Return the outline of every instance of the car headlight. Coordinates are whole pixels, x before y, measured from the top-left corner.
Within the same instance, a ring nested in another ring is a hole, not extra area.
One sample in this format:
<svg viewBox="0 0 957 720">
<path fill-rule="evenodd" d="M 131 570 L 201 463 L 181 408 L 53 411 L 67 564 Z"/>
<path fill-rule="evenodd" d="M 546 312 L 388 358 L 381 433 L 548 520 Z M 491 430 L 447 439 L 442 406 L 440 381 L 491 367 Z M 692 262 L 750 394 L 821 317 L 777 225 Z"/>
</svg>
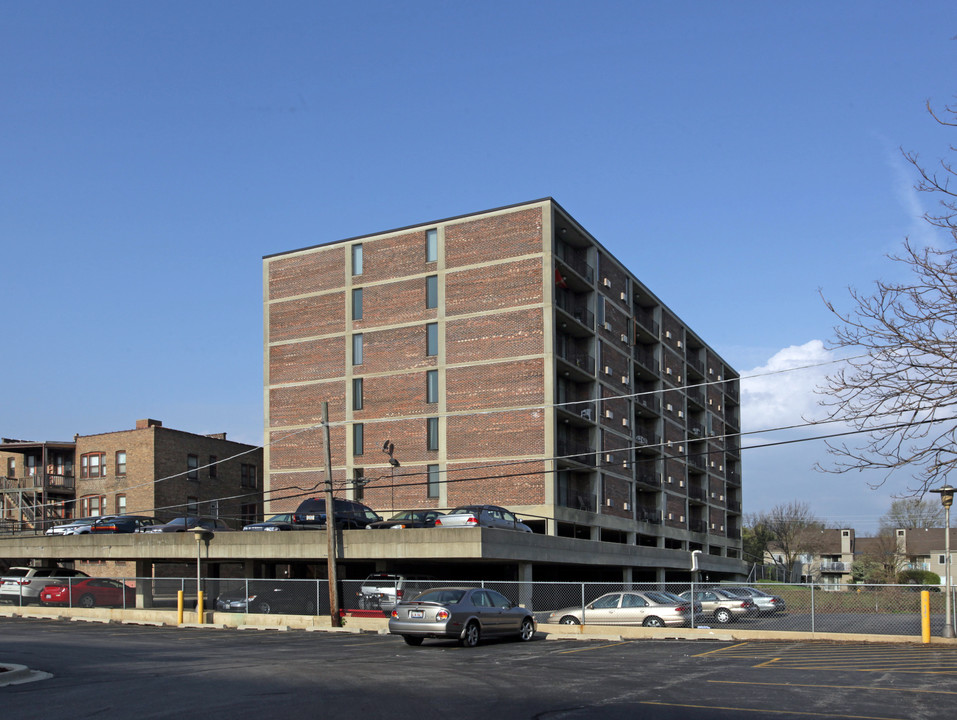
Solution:
<svg viewBox="0 0 957 720">
<path fill-rule="evenodd" d="M 268 526 L 263 529 L 266 531 L 279 531 L 280 529 L 279 527 L 275 526 Z"/>
</svg>

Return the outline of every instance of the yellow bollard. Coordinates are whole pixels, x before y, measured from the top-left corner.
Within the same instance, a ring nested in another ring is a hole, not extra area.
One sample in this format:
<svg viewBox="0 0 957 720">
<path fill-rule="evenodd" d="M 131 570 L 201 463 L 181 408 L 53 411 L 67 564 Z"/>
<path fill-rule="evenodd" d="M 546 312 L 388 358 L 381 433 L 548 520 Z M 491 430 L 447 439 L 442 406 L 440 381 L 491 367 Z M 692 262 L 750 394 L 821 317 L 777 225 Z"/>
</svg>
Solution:
<svg viewBox="0 0 957 720">
<path fill-rule="evenodd" d="M 921 607 L 921 619 L 922 641 L 924 644 L 930 643 L 931 632 L 930 627 L 930 592 L 925 590 L 920 593 Z"/>
<path fill-rule="evenodd" d="M 182 589 L 177 592 L 177 624 L 182 625 L 184 621 L 184 593 Z"/>
<path fill-rule="evenodd" d="M 197 610 L 197 616 L 199 625 L 204 623 L 204 608 L 203 601 L 204 599 L 202 591 L 198 591 Z"/>
</svg>

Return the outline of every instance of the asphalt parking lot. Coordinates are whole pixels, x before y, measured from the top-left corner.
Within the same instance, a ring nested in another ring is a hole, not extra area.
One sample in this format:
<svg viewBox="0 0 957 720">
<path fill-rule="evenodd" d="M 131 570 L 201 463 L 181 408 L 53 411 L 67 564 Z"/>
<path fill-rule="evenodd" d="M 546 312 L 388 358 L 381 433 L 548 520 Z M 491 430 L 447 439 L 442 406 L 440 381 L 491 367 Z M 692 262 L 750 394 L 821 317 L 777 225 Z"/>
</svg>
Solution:
<svg viewBox="0 0 957 720">
<path fill-rule="evenodd" d="M 802 642 L 629 641 L 575 640 L 492 641 L 470 650 L 448 641 L 428 641 L 419 648 L 408 647 L 400 638 L 376 634 L 155 627 L 16 618 L 0 618 L 0 663 L 20 663 L 53 676 L 36 682 L 0 687 L 0 705 L 6 718 L 46 718 L 56 708 L 68 709 L 72 718 L 122 714 L 146 719 L 185 715 L 205 718 L 301 717 L 534 718 L 539 720 L 593 718 L 848 718 L 903 719 L 951 717 L 957 704 L 957 649 L 939 646 Z"/>
</svg>

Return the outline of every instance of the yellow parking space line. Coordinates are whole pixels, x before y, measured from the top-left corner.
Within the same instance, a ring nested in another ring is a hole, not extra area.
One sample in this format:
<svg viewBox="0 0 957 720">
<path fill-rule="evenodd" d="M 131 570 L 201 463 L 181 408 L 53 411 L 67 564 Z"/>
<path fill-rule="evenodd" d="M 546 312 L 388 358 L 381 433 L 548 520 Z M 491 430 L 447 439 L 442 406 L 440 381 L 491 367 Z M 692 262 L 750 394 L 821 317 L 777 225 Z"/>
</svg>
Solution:
<svg viewBox="0 0 957 720">
<path fill-rule="evenodd" d="M 605 645 L 582 648 L 573 650 L 561 651 L 557 654 L 568 654 L 589 651 L 600 650 L 630 644 L 631 641 L 623 641 Z"/>
<path fill-rule="evenodd" d="M 776 683 L 716 680 L 708 680 L 709 683 L 754 686 L 781 687 L 797 687 L 850 690 L 878 691 L 896 693 L 919 693 L 923 695 L 935 694 L 950 695 L 957 695 L 956 691 L 932 690 L 917 688 L 910 688 L 845 685 L 830 685 L 799 683 Z"/>
<path fill-rule="evenodd" d="M 723 706 L 699 705 L 676 703 L 669 703 L 657 701 L 640 701 L 640 704 L 649 705 L 698 709 L 733 711 L 745 713 L 760 713 L 766 715 L 776 714 L 815 717 L 840 718 L 846 718 L 860 720 L 910 720 L 907 718 L 896 718 L 885 716 L 870 716 L 833 713 L 826 713 L 764 708 L 750 708 Z"/>
<path fill-rule="evenodd" d="M 726 652 L 732 650 L 732 649 L 749 645 L 750 643 L 746 642 L 742 642 L 728 647 L 723 648 L 719 648 L 714 650 L 691 656 L 694 657 L 702 657 L 717 653 Z"/>
<path fill-rule="evenodd" d="M 763 668 L 779 662 L 782 658 L 775 657 L 752 667 L 759 668 Z"/>
</svg>

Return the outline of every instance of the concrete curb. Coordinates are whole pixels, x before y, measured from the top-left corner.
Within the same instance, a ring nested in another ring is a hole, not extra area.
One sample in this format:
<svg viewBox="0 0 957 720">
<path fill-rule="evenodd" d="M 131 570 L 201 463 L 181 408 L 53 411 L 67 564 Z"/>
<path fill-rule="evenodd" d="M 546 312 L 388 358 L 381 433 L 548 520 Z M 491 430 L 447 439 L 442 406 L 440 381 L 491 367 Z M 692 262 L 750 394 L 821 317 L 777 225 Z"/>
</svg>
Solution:
<svg viewBox="0 0 957 720">
<path fill-rule="evenodd" d="M 52 674 L 44 672 L 32 670 L 26 666 L 13 664 L 0 664 L 0 687 L 10 685 L 27 683 L 52 678 Z"/>
</svg>

